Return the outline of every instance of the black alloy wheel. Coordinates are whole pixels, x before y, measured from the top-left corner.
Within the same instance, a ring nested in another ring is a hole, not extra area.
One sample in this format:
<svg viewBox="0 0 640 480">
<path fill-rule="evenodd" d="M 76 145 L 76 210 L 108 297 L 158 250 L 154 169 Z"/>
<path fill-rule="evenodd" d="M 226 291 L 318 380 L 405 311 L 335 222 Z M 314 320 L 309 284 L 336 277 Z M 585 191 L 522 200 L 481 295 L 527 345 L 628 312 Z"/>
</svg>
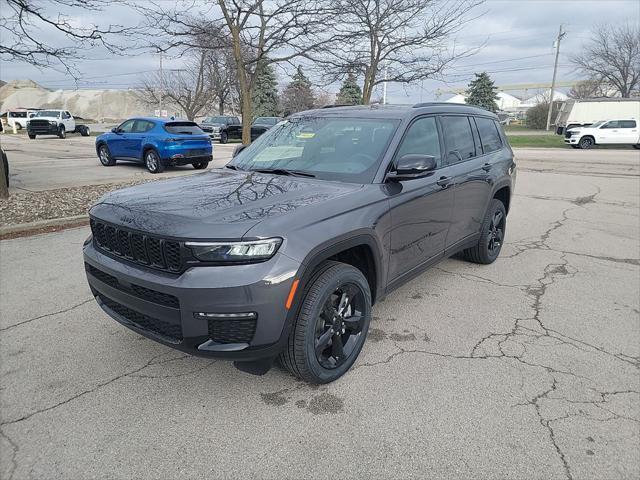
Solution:
<svg viewBox="0 0 640 480">
<path fill-rule="evenodd" d="M 226 144 L 228 141 L 228 136 L 227 132 L 223 131 L 220 135 L 220 143 L 222 144 Z"/>
<path fill-rule="evenodd" d="M 202 162 L 197 162 L 192 164 L 193 168 L 197 170 L 204 169 L 208 168 L 209 162 L 205 161 Z"/>
<path fill-rule="evenodd" d="M 280 363 L 293 374 L 309 383 L 322 384 L 332 382 L 346 373 L 356 360 L 364 344 L 370 323 L 372 298 L 368 281 L 361 271 L 351 265 L 333 261 L 326 261 L 317 268 L 305 287 L 303 292 L 299 292 L 300 298 L 295 320 L 289 336 L 287 346 L 279 357 Z"/>
<path fill-rule="evenodd" d="M 490 203 L 484 218 L 479 239 L 476 245 L 463 251 L 464 259 L 472 262 L 482 264 L 489 264 L 494 262 L 499 255 L 504 241 L 506 229 L 506 210 L 504 205 L 500 200 L 493 198 Z"/>
<path fill-rule="evenodd" d="M 327 369 L 334 369 L 340 366 L 353 355 L 359 342 L 359 338 L 363 334 L 364 314 L 363 304 L 364 300 L 364 292 L 356 285 L 352 283 L 345 283 L 333 291 L 327 298 L 316 322 L 315 351 L 316 359 L 321 366 Z"/>
</svg>

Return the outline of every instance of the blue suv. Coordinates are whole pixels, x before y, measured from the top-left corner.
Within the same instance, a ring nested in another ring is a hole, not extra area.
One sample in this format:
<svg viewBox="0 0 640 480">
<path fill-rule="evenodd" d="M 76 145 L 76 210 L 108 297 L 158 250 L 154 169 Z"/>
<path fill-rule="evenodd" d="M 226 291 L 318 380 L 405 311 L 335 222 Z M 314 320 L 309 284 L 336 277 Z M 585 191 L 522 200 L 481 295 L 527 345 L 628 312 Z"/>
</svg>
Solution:
<svg viewBox="0 0 640 480">
<path fill-rule="evenodd" d="M 182 165 L 191 164 L 196 169 L 205 169 L 212 159 L 213 148 L 209 136 L 202 131 L 196 123 L 189 121 L 184 121 L 142 117 L 129 119 L 107 133 L 102 134 L 96 138 L 96 152 L 103 166 L 112 166 L 119 160 L 138 162 L 143 162 L 151 173 L 161 173 L 168 165 Z"/>
</svg>

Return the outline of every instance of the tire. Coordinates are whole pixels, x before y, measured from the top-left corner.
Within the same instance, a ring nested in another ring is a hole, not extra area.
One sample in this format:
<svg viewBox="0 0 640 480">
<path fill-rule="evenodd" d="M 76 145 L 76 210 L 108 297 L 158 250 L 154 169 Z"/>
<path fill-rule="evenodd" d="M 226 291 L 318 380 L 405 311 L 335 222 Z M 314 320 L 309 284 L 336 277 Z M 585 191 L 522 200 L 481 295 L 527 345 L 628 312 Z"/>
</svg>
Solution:
<svg viewBox="0 0 640 480">
<path fill-rule="evenodd" d="M 206 169 L 208 167 L 209 163 L 208 161 L 205 161 L 201 162 L 197 162 L 192 164 L 194 169 L 198 170 L 202 169 Z"/>
<path fill-rule="evenodd" d="M 222 131 L 220 138 L 220 142 L 221 144 L 225 144 L 228 143 L 228 136 L 227 132 Z"/>
<path fill-rule="evenodd" d="M 165 168 L 165 166 L 158 154 L 154 149 L 150 149 L 145 152 L 144 157 L 144 162 L 146 166 L 150 173 L 155 174 L 163 172 Z"/>
<path fill-rule="evenodd" d="M 5 175 L 6 185 L 8 187 L 10 186 L 9 177 L 9 166 L 6 154 L 5 155 L 4 151 L 0 150 L 3 164 L 4 164 Z"/>
<path fill-rule="evenodd" d="M 90 135 L 90 128 L 86 126 L 82 126 L 79 131 L 81 135 L 85 137 Z"/>
<path fill-rule="evenodd" d="M 588 136 L 581 138 L 579 142 L 579 147 L 582 149 L 588 149 L 592 148 L 595 144 L 595 142 L 593 138 Z"/>
<path fill-rule="evenodd" d="M 36 134 L 33 134 L 29 133 L 28 136 L 29 139 L 34 139 L 36 138 Z"/>
<path fill-rule="evenodd" d="M 334 381 L 346 373 L 356 360 L 366 339 L 371 316 L 371 294 L 369 285 L 362 272 L 353 266 L 338 262 L 328 261 L 319 266 L 304 292 L 297 318 L 291 330 L 286 348 L 280 355 L 279 359 L 281 364 L 294 375 L 309 383 L 322 384 Z M 348 300 L 346 304 L 341 303 L 345 296 Z M 340 311 L 343 316 L 335 316 Z M 321 341 L 319 349 L 315 346 Z M 342 349 L 342 356 L 338 354 Z"/>
<path fill-rule="evenodd" d="M 578 145 L 574 144 L 570 144 L 571 147 L 575 149 L 579 149 L 581 147 Z"/>
<path fill-rule="evenodd" d="M 106 144 L 101 144 L 98 148 L 98 157 L 102 165 L 108 167 L 116 165 L 116 159 L 112 156 L 108 147 Z"/>
<path fill-rule="evenodd" d="M 60 125 L 58 131 L 58 137 L 61 139 L 65 139 L 66 137 L 66 130 L 64 126 L 65 125 Z"/>
<path fill-rule="evenodd" d="M 633 145 L 633 148 L 638 149 L 640 150 L 640 144 L 637 144 Z"/>
<path fill-rule="evenodd" d="M 463 251 L 464 258 L 469 261 L 480 264 L 489 264 L 494 262 L 499 255 L 503 244 L 506 230 L 506 211 L 503 204 L 500 200 L 493 198 L 490 203 L 484 218 L 481 230 L 481 236 L 476 245 Z"/>
</svg>

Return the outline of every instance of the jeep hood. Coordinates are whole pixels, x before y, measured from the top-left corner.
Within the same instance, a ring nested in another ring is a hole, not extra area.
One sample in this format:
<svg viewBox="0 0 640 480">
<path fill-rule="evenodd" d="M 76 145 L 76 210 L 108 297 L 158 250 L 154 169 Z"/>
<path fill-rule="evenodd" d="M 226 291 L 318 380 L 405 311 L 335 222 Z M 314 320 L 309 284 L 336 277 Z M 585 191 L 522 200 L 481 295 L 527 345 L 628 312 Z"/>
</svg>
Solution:
<svg viewBox="0 0 640 480">
<path fill-rule="evenodd" d="M 240 239 L 250 229 L 267 218 L 286 215 L 302 208 L 309 209 L 328 201 L 361 189 L 361 185 L 259 173 L 255 172 L 242 172 L 222 169 L 161 181 L 154 181 L 112 192 L 102 197 L 89 211 L 92 217 L 140 231 L 169 237 L 193 239 Z"/>
</svg>

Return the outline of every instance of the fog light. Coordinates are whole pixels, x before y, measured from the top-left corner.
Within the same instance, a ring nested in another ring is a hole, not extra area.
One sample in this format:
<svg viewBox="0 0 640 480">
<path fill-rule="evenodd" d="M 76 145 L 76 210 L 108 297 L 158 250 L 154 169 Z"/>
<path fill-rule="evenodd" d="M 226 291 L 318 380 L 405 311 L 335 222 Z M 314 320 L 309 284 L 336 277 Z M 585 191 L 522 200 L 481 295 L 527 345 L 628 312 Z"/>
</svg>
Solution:
<svg viewBox="0 0 640 480">
<path fill-rule="evenodd" d="M 173 159 L 179 159 L 184 158 L 184 155 L 182 154 L 176 154 L 171 157 Z"/>
<path fill-rule="evenodd" d="M 198 319 L 215 320 L 231 320 L 229 319 L 238 320 L 254 320 L 257 318 L 257 314 L 255 312 L 233 313 L 222 313 L 200 312 L 194 312 L 194 317 Z"/>
</svg>

